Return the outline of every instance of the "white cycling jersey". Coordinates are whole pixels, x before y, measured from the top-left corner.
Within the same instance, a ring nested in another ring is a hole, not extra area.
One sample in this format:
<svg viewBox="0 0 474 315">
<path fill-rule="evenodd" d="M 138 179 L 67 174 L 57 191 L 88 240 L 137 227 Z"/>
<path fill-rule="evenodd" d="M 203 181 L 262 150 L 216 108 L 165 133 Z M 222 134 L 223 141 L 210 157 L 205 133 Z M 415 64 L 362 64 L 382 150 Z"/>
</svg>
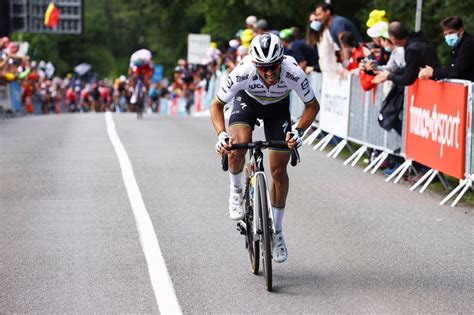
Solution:
<svg viewBox="0 0 474 315">
<path fill-rule="evenodd" d="M 223 104 L 230 102 L 237 92 L 244 89 L 248 95 L 256 100 L 263 105 L 267 105 L 275 103 L 281 100 L 290 94 L 291 90 L 294 90 L 305 104 L 312 102 L 315 98 L 314 92 L 304 72 L 293 57 L 285 55 L 281 67 L 280 77 L 277 83 L 267 88 L 264 83 L 263 79 L 259 75 L 250 55 L 248 55 L 237 65 L 229 75 L 226 82 L 219 90 L 217 94 L 217 100 Z"/>
<path fill-rule="evenodd" d="M 130 68 L 133 68 L 135 65 L 135 61 L 137 60 L 141 60 L 142 67 L 143 66 L 147 65 L 152 66 L 153 64 L 152 59 L 152 55 L 150 51 L 146 49 L 141 49 L 139 50 L 134 52 L 131 57 L 130 60 Z"/>
</svg>

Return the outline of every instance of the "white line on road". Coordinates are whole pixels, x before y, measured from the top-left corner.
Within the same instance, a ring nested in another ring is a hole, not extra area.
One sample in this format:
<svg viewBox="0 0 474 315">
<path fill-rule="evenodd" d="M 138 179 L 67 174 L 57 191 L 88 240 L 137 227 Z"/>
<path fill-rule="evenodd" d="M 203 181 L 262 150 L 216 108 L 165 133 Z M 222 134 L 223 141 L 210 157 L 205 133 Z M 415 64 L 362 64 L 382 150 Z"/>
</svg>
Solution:
<svg viewBox="0 0 474 315">
<path fill-rule="evenodd" d="M 153 289 L 160 312 L 164 314 L 182 314 L 164 259 L 150 218 L 145 206 L 137 183 L 134 174 L 131 162 L 125 149 L 118 136 L 112 116 L 111 112 L 106 112 L 105 117 L 108 135 L 117 155 L 121 167 L 123 180 L 127 191 L 137 226 L 143 251 L 145 255 Z"/>
</svg>

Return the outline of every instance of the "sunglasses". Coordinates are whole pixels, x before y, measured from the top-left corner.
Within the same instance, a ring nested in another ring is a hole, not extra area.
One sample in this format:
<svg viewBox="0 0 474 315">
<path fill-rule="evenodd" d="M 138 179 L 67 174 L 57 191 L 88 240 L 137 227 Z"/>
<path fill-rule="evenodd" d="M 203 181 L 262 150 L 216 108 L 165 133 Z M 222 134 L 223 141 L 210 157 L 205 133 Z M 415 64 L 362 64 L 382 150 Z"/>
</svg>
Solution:
<svg viewBox="0 0 474 315">
<path fill-rule="evenodd" d="M 256 65 L 256 68 L 261 71 L 265 72 L 270 71 L 268 70 L 274 71 L 278 70 L 282 64 L 279 62 L 268 65 Z"/>
</svg>

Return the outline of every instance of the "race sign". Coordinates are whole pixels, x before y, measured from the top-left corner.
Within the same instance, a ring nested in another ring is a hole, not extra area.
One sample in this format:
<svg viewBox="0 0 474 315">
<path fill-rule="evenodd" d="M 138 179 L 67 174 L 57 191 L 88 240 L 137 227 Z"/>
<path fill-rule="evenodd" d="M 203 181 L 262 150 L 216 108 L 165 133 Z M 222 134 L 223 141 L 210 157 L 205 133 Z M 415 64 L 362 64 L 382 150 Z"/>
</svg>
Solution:
<svg viewBox="0 0 474 315">
<path fill-rule="evenodd" d="M 349 111 L 350 97 L 351 81 L 351 77 L 344 78 L 335 73 L 323 73 L 323 78 L 321 99 L 320 120 L 320 125 L 322 130 L 342 138 L 347 138 L 348 133 Z"/>
<path fill-rule="evenodd" d="M 154 73 L 152 78 L 152 82 L 155 83 L 160 81 L 163 80 L 164 76 L 164 69 L 163 65 L 159 64 L 154 66 Z"/>
<path fill-rule="evenodd" d="M 464 178 L 465 156 L 465 135 L 467 100 L 467 85 L 442 82 L 436 82 L 429 80 L 419 80 L 408 88 L 406 107 L 406 156 L 411 159 L 459 179 Z"/>
<path fill-rule="evenodd" d="M 205 64 L 205 60 L 207 59 L 207 53 L 210 46 L 211 40 L 211 36 L 207 34 L 188 34 L 188 45 L 187 60 L 189 64 Z"/>
</svg>

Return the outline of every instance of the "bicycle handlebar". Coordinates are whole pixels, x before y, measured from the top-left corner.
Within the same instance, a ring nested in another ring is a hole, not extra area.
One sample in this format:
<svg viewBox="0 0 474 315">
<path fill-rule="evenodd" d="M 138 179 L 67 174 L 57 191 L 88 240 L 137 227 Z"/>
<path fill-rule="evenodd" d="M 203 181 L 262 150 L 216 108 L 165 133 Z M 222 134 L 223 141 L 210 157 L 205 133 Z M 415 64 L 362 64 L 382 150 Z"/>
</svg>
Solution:
<svg viewBox="0 0 474 315">
<path fill-rule="evenodd" d="M 287 149 L 288 145 L 286 141 L 254 141 L 256 142 L 242 143 L 234 144 L 227 150 L 251 149 L 259 148 L 261 149 L 270 148 L 268 147 Z M 291 160 L 290 164 L 295 167 L 300 161 L 300 157 L 297 148 L 291 149 Z M 226 153 L 222 157 L 222 169 L 227 172 L 228 169 L 228 157 Z"/>
</svg>

